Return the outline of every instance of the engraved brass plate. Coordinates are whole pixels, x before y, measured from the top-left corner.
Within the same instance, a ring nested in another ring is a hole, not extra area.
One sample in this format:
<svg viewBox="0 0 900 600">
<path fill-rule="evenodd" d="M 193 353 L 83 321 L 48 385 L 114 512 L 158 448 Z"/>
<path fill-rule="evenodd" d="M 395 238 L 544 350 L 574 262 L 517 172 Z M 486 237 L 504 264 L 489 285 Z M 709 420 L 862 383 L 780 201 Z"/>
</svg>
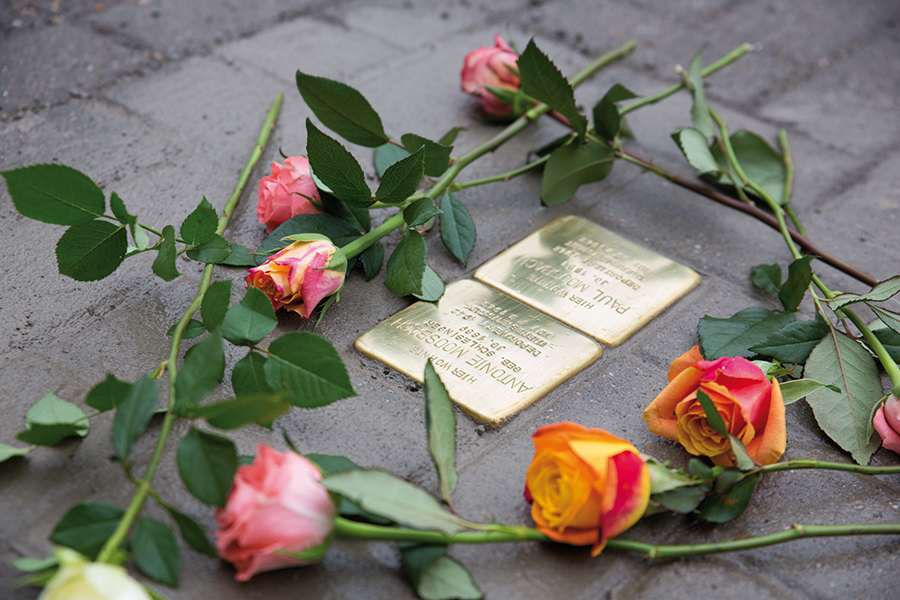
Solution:
<svg viewBox="0 0 900 600">
<path fill-rule="evenodd" d="M 376 326 L 358 338 L 355 345 L 358 350 L 421 382 L 427 360 L 431 359 L 450 396 L 464 410 L 478 420 L 495 424 L 531 404 L 600 357 L 602 349 L 595 341 L 541 313 L 489 287 L 470 280 L 461 280 L 448 285 L 439 303 L 417 302 Z"/>
<path fill-rule="evenodd" d="M 496 288 L 582 331 L 611 346 L 619 345 L 663 310 L 698 284 L 700 279 L 696 272 L 580 217 L 568 216 L 556 220 L 516 244 L 486 263 L 475 272 L 475 278 Z"/>
</svg>

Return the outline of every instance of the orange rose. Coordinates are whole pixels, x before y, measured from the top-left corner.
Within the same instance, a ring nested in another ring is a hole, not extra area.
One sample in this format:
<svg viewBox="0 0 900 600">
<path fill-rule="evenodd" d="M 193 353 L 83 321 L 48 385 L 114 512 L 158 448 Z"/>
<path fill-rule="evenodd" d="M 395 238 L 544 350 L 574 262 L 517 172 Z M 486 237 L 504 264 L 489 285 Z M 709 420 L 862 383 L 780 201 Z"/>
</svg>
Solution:
<svg viewBox="0 0 900 600">
<path fill-rule="evenodd" d="M 750 457 L 759 465 L 775 463 L 784 453 L 786 443 L 785 410 L 780 388 L 776 379 L 769 381 L 759 367 L 742 357 L 724 357 L 714 361 L 705 361 L 696 346 L 672 362 L 668 374 L 669 385 L 656 397 L 643 414 L 651 432 L 682 444 L 690 454 L 709 456 L 716 465 L 730 466 L 734 464 L 728 438 L 717 433 L 708 425 L 705 412 L 697 399 L 697 391 L 702 390 L 712 401 L 723 419 L 726 429 L 745 445 Z"/>
<path fill-rule="evenodd" d="M 600 429 L 588 429 L 578 424 L 565 422 L 541 427 L 533 436 L 536 452 L 526 476 L 525 498 L 532 504 L 531 513 L 538 530 L 555 541 L 576 545 L 593 544 L 592 556 L 598 555 L 609 540 L 629 528 L 641 518 L 649 502 L 650 490 L 649 469 L 636 449 L 628 442 Z"/>
</svg>

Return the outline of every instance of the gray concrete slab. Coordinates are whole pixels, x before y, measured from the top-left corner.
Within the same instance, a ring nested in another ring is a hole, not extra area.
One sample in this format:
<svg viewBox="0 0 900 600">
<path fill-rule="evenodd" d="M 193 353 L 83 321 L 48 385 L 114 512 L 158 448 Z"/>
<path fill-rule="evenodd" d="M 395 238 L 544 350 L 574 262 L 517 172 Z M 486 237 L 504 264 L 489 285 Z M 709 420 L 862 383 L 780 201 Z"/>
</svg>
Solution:
<svg viewBox="0 0 900 600">
<path fill-rule="evenodd" d="M 221 208 L 250 149 L 264 113 L 276 92 L 286 93 L 284 110 L 255 177 L 262 175 L 281 148 L 295 154 L 304 148 L 307 110 L 293 84 L 295 69 L 348 81 L 368 97 L 393 135 L 413 131 L 435 138 L 453 126 L 465 125 L 456 147 L 469 148 L 498 131 L 477 119 L 474 101 L 458 91 L 463 56 L 499 32 L 523 45 L 532 34 L 566 73 L 575 71 L 587 58 L 633 36 L 639 41 L 637 53 L 577 91 L 586 106 L 617 81 L 648 94 L 674 81 L 672 69 L 706 43 L 708 60 L 745 41 L 759 43 L 758 51 L 712 79 L 710 94 L 734 128 L 747 127 L 773 140 L 778 127 L 788 128 L 798 169 L 796 203 L 814 239 L 883 278 L 897 273 L 897 145 L 900 133 L 894 66 L 896 8 L 887 2 L 782 3 L 686 0 L 677 2 L 443 1 L 188 3 L 154 0 L 97 4 L 17 0 L 0 8 L 0 95 L 0 169 L 48 161 L 70 163 L 124 198 L 129 208 L 151 223 L 179 222 L 204 195 Z M 664 385 L 668 362 L 693 344 L 700 315 L 726 316 L 749 305 L 776 306 L 748 282 L 749 267 L 761 263 L 787 264 L 791 258 L 775 231 L 623 163 L 604 182 L 582 188 L 568 205 L 541 208 L 537 175 L 460 192 L 478 226 L 478 241 L 467 266 L 450 257 L 434 233 L 427 235 L 429 261 L 447 282 L 464 277 L 526 234 L 564 214 L 580 215 L 698 270 L 702 284 L 605 357 L 499 428 L 486 429 L 459 413 L 457 508 L 468 517 L 520 524 L 531 523 L 521 490 L 536 427 L 563 419 L 606 428 L 656 456 L 684 465 L 688 457 L 676 445 L 648 433 L 639 413 Z M 29 406 L 49 389 L 76 404 L 109 371 L 130 381 L 153 369 L 166 354 L 165 331 L 191 298 L 200 271 L 181 261 L 184 277 L 167 284 L 150 274 L 148 258 L 137 258 L 102 283 L 75 283 L 56 274 L 53 247 L 61 229 L 18 217 L 5 191 L 0 191 L 0 269 L 8 282 L 0 293 L 1 442 L 13 441 Z M 614 551 L 592 560 L 585 550 L 537 543 L 453 548 L 490 598 L 763 598 L 796 599 L 894 598 L 900 545 L 895 538 L 873 537 L 801 542 L 722 556 L 653 562 Z M 408 304 L 382 288 L 383 274 L 368 284 L 355 273 L 319 329 L 343 355 L 358 396 L 324 408 L 291 412 L 276 422 L 276 434 L 254 426 L 234 434 L 241 452 L 251 453 L 260 439 L 284 449 L 278 431 L 284 429 L 302 450 L 346 455 L 363 465 L 384 468 L 433 491 L 437 484 L 426 448 L 421 386 L 352 349 L 356 336 Z M 49 532 L 71 504 L 91 499 L 125 506 L 131 492 L 109 455 L 109 418 L 99 417 L 88 438 L 0 465 L 0 586 L 15 578 L 9 559 L 50 553 Z M 766 477 L 745 516 L 724 526 L 700 525 L 680 517 L 656 516 L 637 525 L 627 536 L 666 544 L 723 540 L 779 531 L 793 523 L 896 522 L 900 516 L 900 480 L 831 473 L 791 472 Z M 194 598 L 412 598 L 396 552 L 388 544 L 339 542 L 318 566 L 260 575 L 247 585 L 233 582 L 231 567 L 183 548 L 182 585 L 166 593 L 174 600 Z M 691 174 L 667 134 L 688 122 L 689 101 L 683 94 L 629 118 L 638 138 L 630 147 L 687 177 Z M 562 126 L 548 119 L 465 171 L 462 181 L 519 167 L 528 151 L 562 134 Z M 788 458 L 849 459 L 818 430 L 810 409 L 798 402 L 788 409 Z M 160 493 L 212 531 L 215 516 L 182 488 L 169 449 L 156 480 Z M 228 239 L 253 247 L 264 238 L 251 189 L 238 209 Z M 282 317 L 272 337 L 313 326 L 290 314 Z M 850 279 L 824 267 L 822 274 L 840 289 L 862 289 Z M 374 172 L 369 151 L 351 147 L 370 175 Z M 4 591 L 16 600 L 34 599 L 37 590 Z M 136 461 L 146 460 L 152 450 L 145 440 L 135 450 Z M 879 450 L 874 464 L 896 463 L 896 455 Z M 219 269 L 216 278 L 242 278 L 239 269 Z M 244 351 L 227 350 L 230 366 Z"/>
</svg>

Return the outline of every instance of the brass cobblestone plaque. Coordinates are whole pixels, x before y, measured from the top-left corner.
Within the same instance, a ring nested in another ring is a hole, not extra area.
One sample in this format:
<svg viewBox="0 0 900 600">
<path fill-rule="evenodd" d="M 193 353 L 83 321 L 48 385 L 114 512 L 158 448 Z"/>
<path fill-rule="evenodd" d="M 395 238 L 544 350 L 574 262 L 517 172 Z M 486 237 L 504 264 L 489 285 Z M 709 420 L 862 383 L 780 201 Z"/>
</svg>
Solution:
<svg viewBox="0 0 900 600">
<path fill-rule="evenodd" d="M 675 301 L 696 286 L 700 279 L 697 273 L 690 269 L 580 217 L 568 216 L 556 220 L 525 238 L 479 268 L 474 277 L 592 336 L 610 346 L 617 346 Z"/>
<path fill-rule="evenodd" d="M 417 302 L 374 327 L 356 340 L 356 348 L 364 354 L 383 362 L 422 383 L 426 363 L 429 357 L 453 400 L 476 419 L 494 424 L 529 405 L 600 357 L 602 349 L 595 341 L 532 308 L 489 287 L 471 280 L 461 280 L 448 285 L 439 303 Z"/>
</svg>

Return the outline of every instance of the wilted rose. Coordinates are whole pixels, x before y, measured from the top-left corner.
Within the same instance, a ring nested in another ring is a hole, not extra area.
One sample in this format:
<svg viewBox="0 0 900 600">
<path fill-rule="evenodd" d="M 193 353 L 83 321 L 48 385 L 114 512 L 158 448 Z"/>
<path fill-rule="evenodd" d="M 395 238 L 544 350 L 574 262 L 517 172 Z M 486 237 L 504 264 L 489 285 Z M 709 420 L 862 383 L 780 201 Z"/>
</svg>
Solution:
<svg viewBox="0 0 900 600">
<path fill-rule="evenodd" d="M 343 285 L 345 277 L 346 260 L 338 249 L 328 238 L 312 234 L 289 237 L 296 241 L 271 257 L 259 267 L 250 268 L 245 280 L 248 285 L 260 289 L 269 297 L 276 311 L 281 308 L 297 313 L 302 317 L 309 317 L 319 302 L 326 297 L 339 291 Z"/>
<path fill-rule="evenodd" d="M 123 567 L 111 564 L 90 562 L 86 557 L 68 548 L 58 548 L 55 553 L 61 566 L 39 596 L 37 600 L 151 600 L 150 595 L 143 586 L 129 576 Z"/>
<path fill-rule="evenodd" d="M 316 214 L 320 212 L 309 200 L 320 201 L 319 192 L 310 174 L 309 160 L 305 157 L 293 156 L 285 159 L 283 164 L 272 162 L 272 176 L 264 177 L 259 181 L 257 214 L 260 222 L 265 224 L 269 233 L 293 216 L 304 214 Z"/>
<path fill-rule="evenodd" d="M 461 90 L 477 97 L 485 112 L 490 115 L 499 116 L 508 115 L 513 109 L 512 105 L 499 98 L 486 88 L 490 87 L 503 89 L 514 93 L 519 89 L 520 81 L 517 66 L 518 56 L 499 34 L 494 36 L 495 46 L 487 48 L 481 47 L 469 53 L 465 58 L 464 66 L 461 72 Z"/>
<path fill-rule="evenodd" d="M 216 517 L 219 527 L 215 535 L 217 548 L 222 558 L 230 562 L 237 568 L 236 578 L 239 582 L 248 580 L 257 573 L 308 564 L 324 554 L 330 539 L 336 516 L 336 508 L 327 490 L 318 481 L 323 477 L 318 468 L 306 458 L 293 452 L 280 452 L 259 443 L 257 455 L 251 465 L 238 467 L 225 507 L 217 511 Z"/>
<path fill-rule="evenodd" d="M 553 540 L 574 545 L 593 544 L 592 556 L 599 554 L 609 540 L 626 530 L 639 520 L 647 508 L 650 494 L 649 468 L 632 444 L 600 429 L 588 429 L 578 424 L 564 422 L 539 428 L 534 434 L 535 456 L 526 476 L 525 498 L 532 504 L 531 513 L 538 530 Z"/>
<path fill-rule="evenodd" d="M 712 361 L 705 361 L 696 346 L 672 362 L 668 374 L 669 383 L 642 414 L 651 432 L 682 444 L 689 453 L 710 457 L 716 465 L 734 465 L 729 439 L 713 430 L 708 424 L 705 411 L 697 399 L 697 393 L 700 389 L 710 398 L 720 414 L 727 430 L 744 444 L 750 456 L 756 463 L 764 465 L 776 462 L 784 452 L 786 443 L 785 410 L 780 388 L 775 378 L 770 382 L 758 366 L 741 357 L 725 357 Z"/>
<path fill-rule="evenodd" d="M 874 426 L 876 430 L 882 438 L 882 445 L 886 448 L 895 452 L 900 453 L 900 400 L 895 396 L 891 394 L 876 414 L 874 420 Z"/>
</svg>

